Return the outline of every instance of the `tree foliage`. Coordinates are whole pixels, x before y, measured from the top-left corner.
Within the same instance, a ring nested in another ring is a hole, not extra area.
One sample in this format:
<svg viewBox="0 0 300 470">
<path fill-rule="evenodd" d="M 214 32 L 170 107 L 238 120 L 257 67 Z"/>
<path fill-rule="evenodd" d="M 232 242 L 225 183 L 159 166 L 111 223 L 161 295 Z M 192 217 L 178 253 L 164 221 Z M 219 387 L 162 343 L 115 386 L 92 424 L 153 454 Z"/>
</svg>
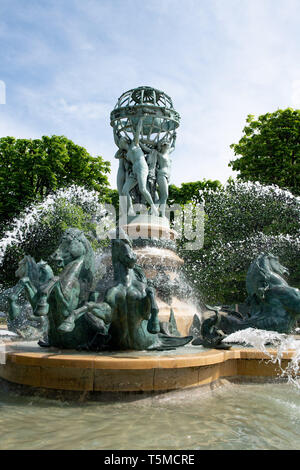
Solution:
<svg viewBox="0 0 300 470">
<path fill-rule="evenodd" d="M 108 193 L 108 180 L 106 175 L 110 170 L 110 163 L 103 160 L 102 156 L 92 157 L 84 148 L 77 145 L 65 137 L 55 135 L 50 137 L 44 136 L 40 139 L 17 139 L 13 137 L 6 137 L 0 138 L 0 225 L 19 213 L 33 201 L 42 200 L 54 191 L 74 184 L 98 191 L 99 196 L 102 200 L 106 198 Z"/>
<path fill-rule="evenodd" d="M 110 228 L 111 221 L 105 206 L 99 203 L 99 195 L 96 191 L 73 185 L 68 188 L 59 190 L 41 201 L 33 204 L 11 221 L 12 228 L 5 232 L 0 242 L 0 291 L 16 283 L 15 272 L 18 266 L 18 262 L 26 255 L 32 255 L 37 261 L 42 260 L 49 262 L 49 257 L 57 247 L 64 231 L 71 226 L 83 231 L 96 251 L 101 250 L 108 242 L 102 239 Z"/>
<path fill-rule="evenodd" d="M 221 183 L 217 180 L 207 180 L 203 179 L 205 180 L 186 183 L 184 183 L 179 187 L 172 185 L 169 186 L 169 204 L 178 204 L 199 203 L 203 202 L 203 196 L 206 192 L 210 191 L 214 191 L 221 187 Z"/>
<path fill-rule="evenodd" d="M 259 116 L 257 121 L 253 115 L 248 115 L 246 122 L 247 124 L 243 130 L 243 135 L 239 142 L 231 145 L 235 155 L 241 155 L 241 157 L 234 160 L 229 163 L 232 169 L 239 172 L 238 177 L 245 181 L 257 181 L 265 185 L 274 184 L 282 188 L 287 189 L 296 194 L 300 194 L 300 110 L 295 110 L 288 108 L 284 110 L 278 110 L 273 113 L 269 113 Z"/>
<path fill-rule="evenodd" d="M 208 303 L 221 303 L 230 304 L 244 301 L 247 296 L 245 285 L 246 274 L 251 262 L 261 252 L 270 252 L 279 256 L 280 260 L 290 271 L 289 283 L 296 287 L 300 287 L 300 271 L 299 267 L 300 249 L 300 198 L 275 186 L 263 186 L 258 183 L 244 183 L 231 180 L 227 185 L 205 194 L 205 226 L 204 247 L 200 250 L 185 250 L 184 245 L 180 245 L 180 254 L 185 259 L 184 269 L 188 277 L 196 288 L 201 298 Z"/>
</svg>

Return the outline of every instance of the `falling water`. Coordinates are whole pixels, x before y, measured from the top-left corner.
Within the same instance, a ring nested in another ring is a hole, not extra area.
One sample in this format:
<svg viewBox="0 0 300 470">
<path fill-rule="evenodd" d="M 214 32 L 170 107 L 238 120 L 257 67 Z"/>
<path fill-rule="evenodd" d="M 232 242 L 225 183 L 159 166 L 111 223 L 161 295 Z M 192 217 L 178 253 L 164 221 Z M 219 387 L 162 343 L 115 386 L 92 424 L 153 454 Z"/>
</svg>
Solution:
<svg viewBox="0 0 300 470">
<path fill-rule="evenodd" d="M 252 328 L 238 331 L 226 337 L 225 342 L 228 343 L 236 343 L 248 346 L 251 346 L 268 356 L 270 362 L 277 364 L 280 370 L 279 376 L 287 378 L 288 382 L 300 389 L 300 384 L 297 377 L 300 371 L 300 339 L 292 335 L 281 334 L 274 331 L 269 331 Z M 292 351 L 293 355 L 287 367 L 283 369 L 282 362 L 285 354 Z M 273 346 L 272 351 L 267 347 Z M 274 346 L 276 351 L 274 354 Z"/>
<path fill-rule="evenodd" d="M 275 186 L 264 186 L 258 183 L 244 183 L 237 181 L 226 185 L 216 191 L 202 192 L 199 196 L 200 200 L 205 200 L 205 211 L 208 222 L 205 226 L 205 246 L 203 250 L 193 251 L 183 251 L 181 255 L 185 260 L 185 270 L 195 286 L 203 295 L 208 304 L 216 303 L 233 304 L 241 301 L 246 292 L 242 293 L 243 283 L 243 278 L 251 262 L 262 252 L 270 252 L 278 256 L 280 260 L 290 271 L 290 279 L 294 287 L 299 287 L 300 227 L 300 198 Z"/>
<path fill-rule="evenodd" d="M 69 188 L 60 190 L 55 193 L 48 196 L 43 202 L 30 205 L 26 210 L 12 220 L 10 224 L 13 228 L 5 232 L 0 242 L 0 266 L 3 261 L 7 249 L 11 246 L 17 246 L 23 242 L 33 229 L 33 228 L 39 224 L 42 217 L 46 214 L 53 212 L 59 200 L 64 200 L 72 204 L 77 204 L 90 210 L 90 211 L 97 212 L 98 217 L 105 217 L 107 212 L 103 206 L 99 204 L 99 196 L 97 192 L 88 190 L 78 186 L 74 185 Z"/>
<path fill-rule="evenodd" d="M 60 190 L 55 193 L 50 195 L 42 202 L 32 204 L 18 216 L 13 219 L 10 223 L 10 228 L 5 232 L 0 240 L 0 269 L 5 270 L 7 266 L 5 259 L 5 255 L 10 248 L 22 247 L 22 243 L 26 242 L 34 235 L 35 244 L 39 244 L 52 227 L 42 222 L 49 217 L 53 219 L 52 226 L 58 223 L 64 222 L 59 209 L 61 202 L 73 215 L 73 210 L 78 206 L 82 208 L 85 214 L 89 214 L 96 228 L 96 234 L 89 234 L 93 237 L 97 239 L 105 238 L 105 233 L 114 221 L 112 214 L 108 212 L 107 207 L 99 203 L 99 195 L 96 191 L 88 190 L 82 187 L 73 185 L 68 188 Z M 11 288 L 8 288 L 0 283 L 0 317 L 6 317 L 7 305 L 7 295 L 11 292 Z M 31 310 L 28 302 L 22 293 L 19 299 L 19 303 L 22 307 L 22 312 L 20 316 L 20 326 L 27 322 L 27 313 Z M 96 258 L 99 258 L 99 251 Z"/>
</svg>

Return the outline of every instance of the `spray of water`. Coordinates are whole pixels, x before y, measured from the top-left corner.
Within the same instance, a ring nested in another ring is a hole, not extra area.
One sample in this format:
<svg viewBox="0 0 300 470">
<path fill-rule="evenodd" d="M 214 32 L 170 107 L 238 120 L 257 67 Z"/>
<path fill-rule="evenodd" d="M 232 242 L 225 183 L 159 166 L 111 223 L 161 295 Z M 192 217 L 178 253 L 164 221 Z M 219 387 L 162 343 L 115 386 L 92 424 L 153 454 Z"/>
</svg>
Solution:
<svg viewBox="0 0 300 470">
<path fill-rule="evenodd" d="M 299 288 L 300 224 L 300 198 L 275 186 L 264 186 L 258 183 L 245 183 L 236 181 L 228 184 L 217 190 L 200 192 L 199 199 L 205 201 L 205 211 L 206 215 L 204 249 L 195 251 L 181 250 L 181 255 L 185 261 L 185 270 L 189 278 L 198 290 L 209 304 L 216 303 L 231 304 L 243 301 L 246 296 L 244 278 L 250 263 L 262 252 L 270 252 L 278 256 L 283 265 L 289 269 L 291 285 Z"/>
<path fill-rule="evenodd" d="M 3 261 L 7 249 L 11 246 L 17 246 L 23 242 L 33 229 L 33 228 L 39 224 L 42 217 L 54 210 L 59 200 L 65 200 L 72 204 L 78 204 L 90 211 L 93 210 L 100 217 L 104 217 L 107 212 L 105 208 L 99 204 L 99 194 L 95 191 L 91 191 L 81 187 L 74 185 L 68 188 L 60 190 L 55 193 L 50 195 L 42 202 L 30 205 L 28 208 L 17 217 L 13 219 L 10 225 L 13 228 L 5 232 L 0 242 L 0 266 Z"/>
<path fill-rule="evenodd" d="M 234 343 L 251 346 L 265 354 L 269 359 L 270 362 L 277 365 L 280 371 L 279 373 L 280 377 L 287 378 L 288 382 L 300 389 L 300 384 L 296 376 L 300 373 L 300 341 L 295 336 L 291 335 L 281 334 L 274 331 L 269 331 L 252 328 L 247 329 L 238 331 L 226 337 L 226 343 Z M 286 353 L 292 353 L 292 357 L 287 367 L 283 368 L 282 361 Z M 274 354 L 274 347 L 276 352 Z M 270 346 L 273 348 L 270 350 Z"/>
</svg>

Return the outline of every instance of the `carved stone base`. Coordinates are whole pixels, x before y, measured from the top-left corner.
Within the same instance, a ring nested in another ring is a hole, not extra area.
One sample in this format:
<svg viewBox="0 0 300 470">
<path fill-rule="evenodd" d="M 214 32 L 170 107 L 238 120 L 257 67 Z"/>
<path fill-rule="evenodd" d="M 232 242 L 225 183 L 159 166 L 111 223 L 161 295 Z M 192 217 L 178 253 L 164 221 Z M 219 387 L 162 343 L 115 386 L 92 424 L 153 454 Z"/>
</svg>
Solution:
<svg viewBox="0 0 300 470">
<path fill-rule="evenodd" d="M 122 227 L 132 240 L 140 238 L 145 239 L 159 239 L 174 240 L 177 238 L 177 234 L 174 230 L 170 228 L 168 218 L 142 214 L 131 218 L 128 217 L 128 221 Z"/>
</svg>

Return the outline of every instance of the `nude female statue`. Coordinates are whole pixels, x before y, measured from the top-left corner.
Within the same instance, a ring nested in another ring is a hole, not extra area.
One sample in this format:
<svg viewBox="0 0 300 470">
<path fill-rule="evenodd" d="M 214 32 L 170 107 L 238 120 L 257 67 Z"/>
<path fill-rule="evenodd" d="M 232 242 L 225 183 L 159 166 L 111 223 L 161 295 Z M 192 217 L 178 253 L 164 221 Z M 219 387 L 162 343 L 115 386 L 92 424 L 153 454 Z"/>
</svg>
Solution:
<svg viewBox="0 0 300 470">
<path fill-rule="evenodd" d="M 130 143 L 125 137 L 121 137 L 117 132 L 114 132 L 115 143 L 120 148 L 118 149 L 126 151 L 126 160 L 132 164 L 132 174 L 129 174 L 122 189 L 121 194 L 122 195 L 127 197 L 128 211 L 128 215 L 135 215 L 130 194 L 131 189 L 137 184 L 139 189 L 139 191 L 151 207 L 151 214 L 158 215 L 158 213 L 150 193 L 147 188 L 147 179 L 149 171 L 145 156 L 139 141 L 143 123 L 143 118 L 140 118 L 136 129 L 133 136 L 133 139 Z"/>
<path fill-rule="evenodd" d="M 125 202 L 124 199 L 123 189 L 126 182 L 135 182 L 132 187 L 134 187 L 137 183 L 137 179 L 132 173 L 132 165 L 127 161 L 126 156 L 126 151 L 120 149 L 116 152 L 115 157 L 119 160 L 119 164 L 117 176 L 117 187 L 119 195 L 121 196 L 120 201 L 120 208 L 122 214 L 127 214 L 127 207 L 132 207 L 132 200 L 130 194 L 127 196 L 127 200 Z M 134 215 L 130 211 L 130 215 Z M 128 199 L 129 196 L 129 201 Z"/>
<path fill-rule="evenodd" d="M 165 218 L 166 204 L 168 198 L 169 190 L 168 190 L 170 175 L 171 165 L 171 161 L 169 157 L 170 153 L 174 151 L 175 147 L 175 143 L 176 135 L 174 135 L 172 143 L 167 139 L 162 140 L 158 146 L 157 155 L 157 170 L 156 181 L 158 186 L 159 198 L 158 202 L 160 210 L 160 215 Z"/>
<path fill-rule="evenodd" d="M 120 195 L 121 193 L 126 180 L 126 171 L 125 160 L 126 156 L 125 151 L 123 151 L 119 149 L 115 154 L 115 158 L 119 160 L 119 164 L 117 176 L 117 188 Z"/>
</svg>

